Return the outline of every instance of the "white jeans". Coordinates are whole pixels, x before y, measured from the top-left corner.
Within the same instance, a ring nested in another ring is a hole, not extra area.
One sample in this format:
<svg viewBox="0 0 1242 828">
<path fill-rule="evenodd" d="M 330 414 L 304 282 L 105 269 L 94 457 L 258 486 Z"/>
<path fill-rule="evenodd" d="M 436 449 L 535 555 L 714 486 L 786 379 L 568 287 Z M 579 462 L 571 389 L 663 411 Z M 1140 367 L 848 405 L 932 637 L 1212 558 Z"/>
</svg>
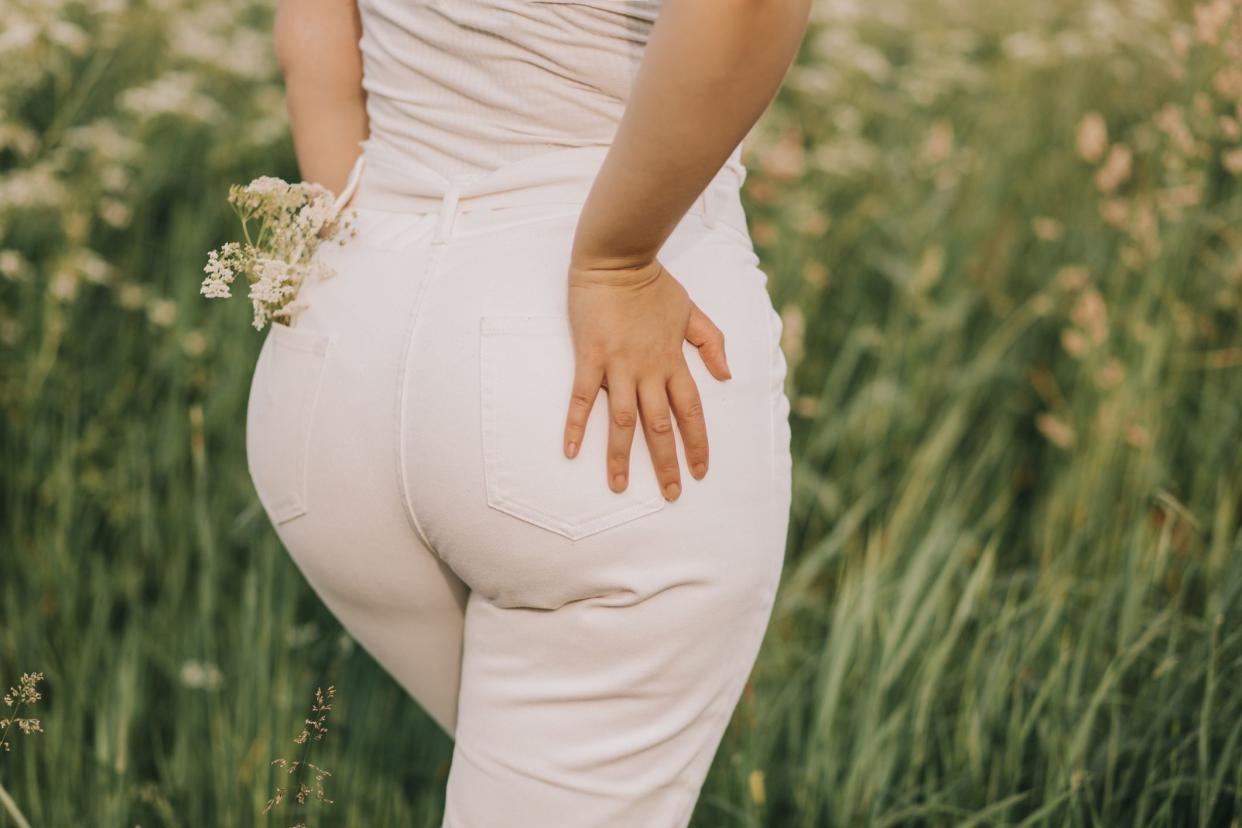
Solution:
<svg viewBox="0 0 1242 828">
<path fill-rule="evenodd" d="M 300 299 L 309 305 L 293 327 L 272 325 L 255 366 L 247 422 L 247 461 L 259 498 L 298 568 L 345 628 L 455 740 L 443 825 L 461 828 L 686 825 L 768 624 L 783 563 L 790 501 L 791 456 L 780 317 L 773 308 L 745 225 L 737 174 L 725 167 L 663 247 L 661 261 L 724 334 L 733 379 L 722 383 L 708 373 L 694 345 L 683 345 L 704 406 L 712 460 L 703 481 L 689 475 L 676 434 L 683 492 L 669 504 L 659 491 L 641 426 L 635 432 L 628 489 L 616 494 L 606 485 L 607 392 L 601 388 L 578 457 L 566 459 L 561 440 L 573 374 L 572 340 L 567 317 L 567 267 L 577 216 L 606 147 L 560 149 L 517 161 L 481 178 L 450 180 L 365 144 L 355 171 L 358 236 L 320 250 L 337 275 L 303 285 Z"/>
</svg>

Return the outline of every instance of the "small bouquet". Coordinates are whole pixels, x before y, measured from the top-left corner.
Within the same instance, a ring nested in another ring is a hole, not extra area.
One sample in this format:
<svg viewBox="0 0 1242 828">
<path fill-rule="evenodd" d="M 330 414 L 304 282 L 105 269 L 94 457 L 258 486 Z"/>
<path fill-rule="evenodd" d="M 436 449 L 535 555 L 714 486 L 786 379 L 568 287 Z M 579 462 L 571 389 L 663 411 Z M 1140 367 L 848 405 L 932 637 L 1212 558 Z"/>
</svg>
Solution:
<svg viewBox="0 0 1242 828">
<path fill-rule="evenodd" d="M 348 215 L 342 215 L 341 202 L 328 188 L 309 182 L 289 183 L 279 178 L 264 175 L 243 186 L 230 186 L 228 200 L 241 220 L 244 241 L 227 243 L 209 253 L 200 293 L 210 298 L 229 297 L 231 284 L 238 274 L 243 275 L 250 284 L 249 296 L 254 308 L 254 327 L 261 330 L 267 320 L 292 325 L 305 305 L 295 302 L 300 287 L 308 277 L 327 278 L 335 272 L 315 256 L 322 241 L 336 241 L 342 244 L 354 234 L 352 210 Z"/>
</svg>

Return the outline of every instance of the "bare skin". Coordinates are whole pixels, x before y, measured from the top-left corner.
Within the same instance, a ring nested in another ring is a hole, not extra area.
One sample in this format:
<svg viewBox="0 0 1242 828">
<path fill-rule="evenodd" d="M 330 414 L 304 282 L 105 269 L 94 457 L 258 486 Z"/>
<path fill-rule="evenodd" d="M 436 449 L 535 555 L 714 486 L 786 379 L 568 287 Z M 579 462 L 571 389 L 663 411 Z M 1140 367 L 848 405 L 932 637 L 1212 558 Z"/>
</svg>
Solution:
<svg viewBox="0 0 1242 828">
<path fill-rule="evenodd" d="M 575 342 L 576 370 L 564 435 L 566 456 L 575 457 L 599 388 L 607 388 L 610 420 L 607 461 L 610 489 L 620 493 L 628 485 L 630 450 L 639 418 L 658 480 L 667 500 L 678 498 L 682 487 L 671 418 L 676 417 L 691 474 L 701 480 L 707 472 L 709 451 L 703 406 L 682 352 L 683 339 L 697 346 L 706 367 L 719 381 L 730 378 L 722 333 L 655 256 L 678 223 L 772 100 L 799 47 L 809 19 L 811 0 L 665 0 L 648 42 L 626 111 L 579 219 L 572 254 L 569 281 L 569 314 Z"/>
<path fill-rule="evenodd" d="M 279 0 L 274 23 L 275 48 L 286 84 L 286 102 L 299 168 L 304 180 L 321 184 L 337 194 L 343 189 L 350 170 L 359 153 L 359 144 L 370 132 L 365 106 L 366 98 L 362 85 L 363 66 L 358 44 L 362 32 L 355 0 Z"/>
<path fill-rule="evenodd" d="M 722 332 L 692 301 L 684 287 L 656 260 L 658 251 L 695 201 L 770 103 L 793 60 L 806 29 L 812 0 L 665 0 L 653 28 L 625 112 L 581 214 L 574 239 L 568 281 L 568 305 L 575 350 L 575 376 L 564 427 L 564 452 L 571 459 L 579 453 L 588 418 L 600 388 L 606 388 L 610 421 L 607 454 L 609 486 L 616 493 L 627 489 L 633 436 L 640 420 L 664 498 L 676 501 L 682 488 L 673 427 L 675 417 L 691 474 L 701 480 L 707 473 L 709 454 L 705 416 L 697 388 L 683 356 L 682 342 L 695 344 L 709 372 L 720 381 L 730 378 Z M 304 178 L 340 192 L 368 132 L 356 0 L 279 0 L 275 28 L 276 50 L 286 82 L 287 102 L 298 162 Z"/>
</svg>

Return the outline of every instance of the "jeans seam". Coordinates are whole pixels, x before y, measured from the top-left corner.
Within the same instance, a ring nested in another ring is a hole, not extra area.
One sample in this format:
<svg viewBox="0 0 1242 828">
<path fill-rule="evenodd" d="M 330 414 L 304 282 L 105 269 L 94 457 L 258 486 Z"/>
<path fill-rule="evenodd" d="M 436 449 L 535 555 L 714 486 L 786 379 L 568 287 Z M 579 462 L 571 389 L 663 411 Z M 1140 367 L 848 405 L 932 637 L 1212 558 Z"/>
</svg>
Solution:
<svg viewBox="0 0 1242 828">
<path fill-rule="evenodd" d="M 776 386 L 778 373 L 775 369 L 773 360 L 777 357 L 772 348 L 780 349 L 780 345 L 776 332 L 776 327 L 773 317 L 775 310 L 768 305 L 764 307 L 767 318 L 768 342 L 767 358 L 768 364 L 768 397 L 767 401 L 769 445 L 768 458 L 770 484 L 775 487 L 777 480 L 777 454 L 775 396 L 777 392 Z"/>
<path fill-rule="evenodd" d="M 516 467 L 506 461 L 503 449 L 502 424 L 507 420 L 501 413 L 501 400 L 495 388 L 504 372 L 500 356 L 506 352 L 505 344 L 517 338 L 529 340 L 549 334 L 561 335 L 569 330 L 567 321 L 561 316 L 525 316 L 509 314 L 485 315 L 480 318 L 479 331 L 480 440 L 483 451 L 484 486 L 487 504 L 498 511 L 575 541 L 658 512 L 665 507 L 666 500 L 658 489 L 640 500 L 634 500 L 637 490 L 629 489 L 623 498 L 612 494 L 607 505 L 596 504 L 573 513 L 551 510 L 551 503 L 541 502 L 537 493 L 526 489 L 515 480 Z"/>
<path fill-rule="evenodd" d="M 395 405 L 395 417 L 396 473 L 398 490 L 403 512 L 413 530 L 425 546 L 439 559 L 439 554 L 425 532 L 415 512 L 406 478 L 406 466 L 405 423 L 406 419 L 405 390 L 414 333 L 421 315 L 424 295 L 438 270 L 447 245 L 444 241 L 431 244 L 423 279 L 417 289 L 402 340 L 400 363 L 396 372 L 394 393 Z"/>
</svg>

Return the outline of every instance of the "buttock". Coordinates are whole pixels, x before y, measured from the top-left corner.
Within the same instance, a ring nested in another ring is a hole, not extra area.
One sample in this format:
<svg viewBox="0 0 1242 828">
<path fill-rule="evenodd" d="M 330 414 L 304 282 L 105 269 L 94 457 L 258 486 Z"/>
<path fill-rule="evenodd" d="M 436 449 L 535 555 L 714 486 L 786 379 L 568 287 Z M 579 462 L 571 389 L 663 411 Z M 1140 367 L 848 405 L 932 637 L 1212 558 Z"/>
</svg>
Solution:
<svg viewBox="0 0 1242 828">
<path fill-rule="evenodd" d="M 555 608 L 570 601 L 615 594 L 633 599 L 667 589 L 672 581 L 731 582 L 740 591 L 774 589 L 788 505 L 782 357 L 779 350 L 779 325 L 750 250 L 690 215 L 668 241 L 660 260 L 725 334 L 733 379 L 723 383 L 710 375 L 695 347 L 683 342 L 683 353 L 703 402 L 711 450 L 709 473 L 699 482 L 685 471 L 683 443 L 674 429 L 684 492 L 671 504 L 661 495 L 642 429 L 635 429 L 627 490 L 614 493 L 606 485 L 607 391 L 598 392 L 578 457 L 564 458 L 560 442 L 575 368 L 565 282 L 574 221 L 553 220 L 447 247 L 424 296 L 420 319 L 411 332 L 407 367 L 402 379 L 401 463 L 410 505 L 432 547 L 467 583 L 501 606 Z"/>
<path fill-rule="evenodd" d="M 666 502 L 659 490 L 641 427 L 635 430 L 628 489 L 613 493 L 606 485 L 607 391 L 599 391 L 579 456 L 565 459 L 560 444 L 574 370 L 565 281 L 578 207 L 547 205 L 529 208 L 511 207 L 463 219 L 447 243 L 434 241 L 435 215 L 359 210 L 356 237 L 320 253 L 335 275 L 303 287 L 304 310 L 295 329 L 272 333 L 286 345 L 294 339 L 312 349 L 315 401 L 296 421 L 307 422 L 306 443 L 289 450 L 309 455 L 359 439 L 384 440 L 395 466 L 380 481 L 401 504 L 411 527 L 464 582 L 499 606 L 553 608 L 584 598 L 640 600 L 677 584 L 712 583 L 721 595 L 760 596 L 774 592 L 783 554 L 789 499 L 789 443 L 780 326 L 750 242 L 731 228 L 688 213 L 663 247 L 660 260 L 724 333 L 733 379 L 722 383 L 711 376 L 694 346 L 683 342 L 683 352 L 702 399 L 712 455 L 708 475 L 698 482 L 685 469 L 683 443 L 675 428 L 683 491 L 678 501 Z M 309 473 L 339 477 L 339 486 L 353 486 L 362 469 L 334 470 L 312 460 Z"/>
</svg>

